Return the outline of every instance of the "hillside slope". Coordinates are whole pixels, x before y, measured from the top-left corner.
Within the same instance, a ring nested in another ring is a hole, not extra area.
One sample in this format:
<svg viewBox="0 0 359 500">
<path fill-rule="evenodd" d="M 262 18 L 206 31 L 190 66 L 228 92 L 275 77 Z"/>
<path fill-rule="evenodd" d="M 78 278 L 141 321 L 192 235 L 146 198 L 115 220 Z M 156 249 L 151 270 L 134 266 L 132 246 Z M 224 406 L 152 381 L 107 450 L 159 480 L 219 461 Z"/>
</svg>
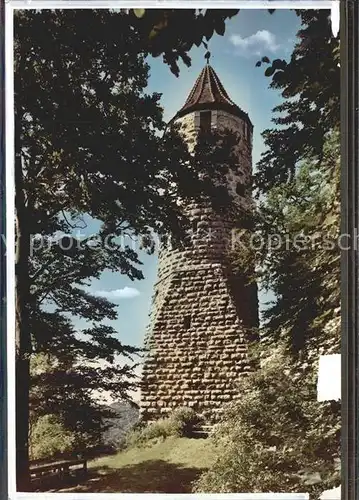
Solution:
<svg viewBox="0 0 359 500">
<path fill-rule="evenodd" d="M 110 427 L 104 432 L 103 441 L 106 446 L 110 446 L 115 449 L 120 449 L 123 444 L 125 436 L 133 427 L 138 422 L 139 416 L 139 409 L 129 403 L 124 401 L 124 402 L 113 403 L 110 407 L 115 413 L 114 417 L 105 420 L 105 424 L 109 424 Z"/>
</svg>

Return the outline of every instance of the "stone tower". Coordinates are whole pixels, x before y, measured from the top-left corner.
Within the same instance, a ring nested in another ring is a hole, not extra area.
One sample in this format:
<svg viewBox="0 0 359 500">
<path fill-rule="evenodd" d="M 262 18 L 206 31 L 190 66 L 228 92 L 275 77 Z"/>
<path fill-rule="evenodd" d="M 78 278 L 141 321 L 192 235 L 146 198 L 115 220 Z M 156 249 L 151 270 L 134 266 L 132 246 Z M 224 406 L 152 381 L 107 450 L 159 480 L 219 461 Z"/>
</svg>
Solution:
<svg viewBox="0 0 359 500">
<path fill-rule="evenodd" d="M 237 382 L 239 377 L 251 369 L 247 355 L 248 341 L 258 323 L 257 289 L 255 285 L 247 283 L 244 277 L 233 272 L 228 256 L 234 222 L 229 216 L 216 214 L 209 205 L 202 202 L 185 207 L 194 231 L 191 246 L 182 250 L 165 248 L 160 251 L 159 264 L 146 343 L 148 351 L 143 368 L 141 395 L 141 414 L 145 420 L 152 421 L 164 416 L 177 407 L 185 406 L 191 407 L 209 424 L 214 423 L 224 403 L 234 399 L 238 396 Z M 253 126 L 247 114 L 238 107 L 229 97 L 213 68 L 207 63 L 197 79 L 184 105 L 173 118 L 172 123 L 179 123 L 190 150 L 200 129 L 229 129 L 240 135 L 237 149 L 238 165 L 227 174 L 228 189 L 235 195 L 235 202 L 240 206 L 251 205 L 251 191 L 250 184 L 252 165 L 251 155 Z M 199 234 L 202 228 L 208 236 L 209 228 L 212 236 L 205 238 Z"/>
</svg>

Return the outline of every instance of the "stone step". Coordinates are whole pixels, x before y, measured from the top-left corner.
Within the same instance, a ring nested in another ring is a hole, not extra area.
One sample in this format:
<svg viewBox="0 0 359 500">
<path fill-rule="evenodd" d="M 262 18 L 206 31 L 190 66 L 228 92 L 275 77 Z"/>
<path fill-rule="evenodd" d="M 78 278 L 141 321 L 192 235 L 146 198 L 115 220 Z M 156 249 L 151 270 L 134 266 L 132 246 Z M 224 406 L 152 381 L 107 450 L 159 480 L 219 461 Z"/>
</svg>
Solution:
<svg viewBox="0 0 359 500">
<path fill-rule="evenodd" d="M 210 435 L 213 430 L 214 427 L 210 425 L 201 425 L 203 426 L 198 426 L 192 433 L 193 437 L 196 438 L 206 438 Z"/>
<path fill-rule="evenodd" d="M 209 435 L 210 434 L 206 431 L 198 430 L 194 430 L 196 431 L 192 431 L 192 438 L 196 439 L 203 438 L 207 438 Z"/>
</svg>

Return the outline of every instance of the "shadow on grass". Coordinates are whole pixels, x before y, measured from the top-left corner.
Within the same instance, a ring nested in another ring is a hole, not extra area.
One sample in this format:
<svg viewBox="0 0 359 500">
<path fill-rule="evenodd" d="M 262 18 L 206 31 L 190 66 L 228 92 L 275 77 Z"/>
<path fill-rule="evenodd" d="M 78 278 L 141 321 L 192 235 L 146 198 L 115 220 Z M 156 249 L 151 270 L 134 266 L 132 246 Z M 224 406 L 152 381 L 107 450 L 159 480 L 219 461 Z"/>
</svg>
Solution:
<svg viewBox="0 0 359 500">
<path fill-rule="evenodd" d="M 90 468 L 86 479 L 81 480 L 77 485 L 71 485 L 59 487 L 54 486 L 45 490 L 49 491 L 96 493 L 102 492 L 107 493 L 114 492 L 121 493 L 190 493 L 193 481 L 197 479 L 203 471 L 202 469 L 185 467 L 179 464 L 170 463 L 162 460 L 149 460 L 137 464 L 127 465 L 117 469 L 106 467 Z"/>
</svg>

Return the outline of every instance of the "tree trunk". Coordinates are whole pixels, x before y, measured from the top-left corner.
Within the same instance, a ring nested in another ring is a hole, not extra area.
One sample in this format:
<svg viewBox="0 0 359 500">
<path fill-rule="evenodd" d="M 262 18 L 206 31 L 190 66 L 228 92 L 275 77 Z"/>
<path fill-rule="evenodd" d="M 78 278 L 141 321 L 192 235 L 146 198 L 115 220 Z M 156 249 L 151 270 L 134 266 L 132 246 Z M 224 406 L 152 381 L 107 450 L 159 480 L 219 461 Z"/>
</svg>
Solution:
<svg viewBox="0 0 359 500">
<path fill-rule="evenodd" d="M 16 362 L 16 440 L 16 473 L 17 491 L 30 491 L 29 459 L 28 438 L 28 431 L 27 427 L 28 423 L 29 377 L 29 360 L 22 357 L 17 357 Z"/>
<path fill-rule="evenodd" d="M 15 336 L 16 340 L 16 475 L 18 491 L 29 491 L 30 487 L 28 433 L 29 419 L 30 360 L 31 350 L 31 333 L 29 307 L 30 303 L 30 286 L 29 267 L 30 245 L 30 231 L 29 226 L 30 222 L 27 217 L 26 200 L 25 196 L 21 155 L 21 123 L 19 117 L 16 117 L 15 130 L 15 177 L 16 199 L 16 249 L 15 272 L 16 304 L 15 302 L 16 326 Z"/>
</svg>

